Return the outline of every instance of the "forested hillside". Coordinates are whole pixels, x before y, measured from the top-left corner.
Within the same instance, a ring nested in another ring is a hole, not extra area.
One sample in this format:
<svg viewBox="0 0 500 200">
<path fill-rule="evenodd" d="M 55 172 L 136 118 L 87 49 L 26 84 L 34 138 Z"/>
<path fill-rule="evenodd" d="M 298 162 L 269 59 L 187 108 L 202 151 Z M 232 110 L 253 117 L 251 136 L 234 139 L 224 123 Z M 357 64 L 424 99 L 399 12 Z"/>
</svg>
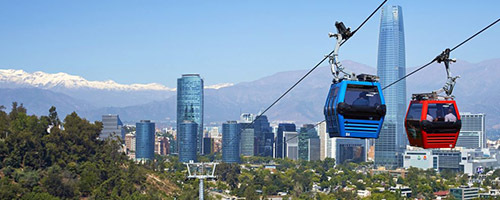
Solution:
<svg viewBox="0 0 500 200">
<path fill-rule="evenodd" d="M 102 128 L 102 123 L 98 121 L 93 123 L 81 118 L 75 113 L 66 116 L 63 121 L 59 120 L 55 107 L 51 108 L 48 116 L 27 115 L 24 106 L 13 103 L 11 113 L 5 113 L 5 107 L 0 106 L 0 199 L 123 199 L 164 199 L 179 191 L 178 186 L 170 183 L 146 165 L 138 165 L 129 160 L 124 154 L 119 152 L 120 144 L 116 141 L 110 140 L 102 141 L 96 139 Z"/>
</svg>

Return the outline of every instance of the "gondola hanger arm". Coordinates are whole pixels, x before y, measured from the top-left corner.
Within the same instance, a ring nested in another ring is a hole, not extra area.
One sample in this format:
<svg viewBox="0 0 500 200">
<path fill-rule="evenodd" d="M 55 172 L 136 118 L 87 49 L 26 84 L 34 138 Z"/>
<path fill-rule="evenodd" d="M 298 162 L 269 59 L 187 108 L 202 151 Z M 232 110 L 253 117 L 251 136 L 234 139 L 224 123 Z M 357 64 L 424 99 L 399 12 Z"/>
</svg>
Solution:
<svg viewBox="0 0 500 200">
<path fill-rule="evenodd" d="M 444 63 L 447 75 L 447 80 L 444 86 L 441 88 L 435 91 L 433 91 L 434 93 L 439 94 L 444 92 L 447 96 L 444 98 L 449 98 L 453 99 L 452 93 L 455 85 L 456 83 L 456 79 L 460 78 L 460 76 L 457 76 L 453 77 L 451 73 L 450 66 L 450 62 L 456 62 L 456 59 L 451 59 L 450 60 L 449 55 L 451 51 L 448 47 L 439 55 L 433 60 L 437 62 L 438 63 Z"/>
<path fill-rule="evenodd" d="M 336 21 L 335 26 L 337 30 L 337 33 L 329 33 L 329 37 L 334 37 L 338 40 L 336 40 L 336 44 L 333 53 L 329 56 L 329 62 L 331 66 L 331 71 L 334 77 L 334 82 L 339 82 L 340 79 L 350 79 L 351 77 L 355 77 L 355 75 L 354 74 L 350 74 L 344 71 L 345 68 L 343 67 L 338 58 L 338 53 L 341 45 L 350 38 L 353 34 L 354 33 L 350 31 L 350 27 L 346 28 L 344 24 L 341 22 L 337 22 Z M 339 77 L 340 73 L 344 73 L 343 77 Z"/>
</svg>

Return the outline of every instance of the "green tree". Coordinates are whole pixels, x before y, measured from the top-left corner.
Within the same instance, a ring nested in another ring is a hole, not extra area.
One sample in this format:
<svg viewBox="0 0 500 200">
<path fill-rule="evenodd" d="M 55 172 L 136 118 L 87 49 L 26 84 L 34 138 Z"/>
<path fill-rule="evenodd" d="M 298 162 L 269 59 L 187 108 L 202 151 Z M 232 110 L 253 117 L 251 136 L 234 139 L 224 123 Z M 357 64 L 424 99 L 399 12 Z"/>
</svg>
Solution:
<svg viewBox="0 0 500 200">
<path fill-rule="evenodd" d="M 255 190 L 255 187 L 254 186 L 250 186 L 245 189 L 244 194 L 245 198 L 249 200 L 259 200 L 259 197 Z"/>
<path fill-rule="evenodd" d="M 5 111 L 4 112 L 5 106 L 1 105 L 0 106 L 0 139 L 2 138 L 6 138 L 9 133 L 8 131 L 9 127 L 9 117 Z M 0 154 L 1 155 L 1 152 Z M 1 157 L 0 158 L 1 160 Z"/>
<path fill-rule="evenodd" d="M 26 107 L 25 109 L 22 103 L 21 104 L 19 107 L 17 102 L 13 102 L 12 104 L 12 108 L 10 114 L 9 112 L 9 117 L 12 121 L 12 119 L 16 119 L 17 118 L 19 113 L 23 113 L 26 114 Z"/>
<path fill-rule="evenodd" d="M 22 188 L 19 184 L 15 183 L 14 183 L 6 177 L 2 177 L 4 178 L 0 178 L 0 199 L 16 199 L 23 191 L 22 192 Z"/>
<path fill-rule="evenodd" d="M 53 196 L 48 193 L 39 193 L 31 192 L 26 194 L 21 197 L 22 200 L 59 200 L 59 198 Z"/>
<path fill-rule="evenodd" d="M 215 173 L 216 171 L 216 176 L 220 178 L 223 181 L 227 182 L 228 184 L 231 188 L 232 189 L 236 188 L 238 183 L 238 176 L 240 173 L 240 168 L 238 164 L 233 164 L 223 163 L 218 164 L 216 167 Z"/>
<path fill-rule="evenodd" d="M 59 166 L 56 165 L 49 168 L 47 176 L 42 179 L 42 185 L 47 192 L 52 195 L 57 197 L 66 198 L 72 198 L 76 196 L 78 192 L 77 193 L 75 182 L 74 175 L 67 171 L 61 169 Z"/>
<path fill-rule="evenodd" d="M 61 124 L 61 121 L 60 121 L 55 107 L 53 105 L 49 110 L 49 116 L 48 116 L 50 120 L 50 124 L 57 127 L 58 126 Z"/>
</svg>

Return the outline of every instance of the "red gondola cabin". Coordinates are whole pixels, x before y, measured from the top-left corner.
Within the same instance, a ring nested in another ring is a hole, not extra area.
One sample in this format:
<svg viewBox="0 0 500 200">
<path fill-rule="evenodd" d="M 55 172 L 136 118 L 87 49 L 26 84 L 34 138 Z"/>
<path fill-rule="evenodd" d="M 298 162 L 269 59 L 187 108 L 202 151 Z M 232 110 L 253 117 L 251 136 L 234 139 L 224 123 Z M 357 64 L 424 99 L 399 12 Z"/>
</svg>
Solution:
<svg viewBox="0 0 500 200">
<path fill-rule="evenodd" d="M 421 147 L 425 149 L 430 148 L 454 148 L 461 128 L 461 122 L 460 117 L 456 103 L 454 100 L 438 100 L 434 99 L 428 100 L 420 98 L 415 98 L 415 95 L 413 99 L 410 103 L 405 120 L 405 126 L 408 138 L 411 146 Z"/>
</svg>

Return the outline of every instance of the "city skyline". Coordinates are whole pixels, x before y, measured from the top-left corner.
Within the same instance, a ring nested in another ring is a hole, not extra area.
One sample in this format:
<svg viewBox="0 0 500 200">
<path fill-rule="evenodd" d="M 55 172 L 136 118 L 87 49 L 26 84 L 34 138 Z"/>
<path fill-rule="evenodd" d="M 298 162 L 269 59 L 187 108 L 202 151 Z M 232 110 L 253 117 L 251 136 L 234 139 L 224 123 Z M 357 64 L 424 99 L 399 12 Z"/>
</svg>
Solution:
<svg viewBox="0 0 500 200">
<path fill-rule="evenodd" d="M 387 0 L 348 3 L 336 1 L 294 2 L 234 2 L 225 0 L 218 2 L 131 1 L 71 2 L 56 0 L 40 2 L 27 0 L 19 3 L 0 2 L 0 25 L 8 30 L 0 33 L 0 43 L 6 43 L 0 53 L 0 199 L 274 199 L 473 199 L 500 198 L 500 94 L 496 93 L 500 59 L 493 44 L 500 42 L 500 30 L 484 31 L 500 22 L 500 18 L 490 21 L 491 16 L 498 15 L 499 2 L 481 5 L 477 3 Z M 5 71 L 3 65 L 12 66 Z"/>
<path fill-rule="evenodd" d="M 10 38 L 4 40 L 0 68 L 24 69 L 29 72 L 42 71 L 53 73 L 62 72 L 80 75 L 90 80 L 114 80 L 120 83 L 159 83 L 172 87 L 178 75 L 193 72 L 204 74 L 208 85 L 227 82 L 238 83 L 253 80 L 267 74 L 287 70 L 308 69 L 333 47 L 333 43 L 326 33 L 334 31 L 333 22 L 340 21 L 353 28 L 359 25 L 378 3 L 355 5 L 330 2 L 304 3 L 267 3 L 264 9 L 257 3 L 234 2 L 220 5 L 199 2 L 196 7 L 191 4 L 164 2 L 158 5 L 108 2 L 100 5 L 108 10 L 104 12 L 91 5 L 83 5 L 73 2 L 46 3 L 34 2 L 21 6 L 5 1 L 1 14 L 3 19 L 0 24 L 10 31 L 0 33 L 1 38 Z M 418 66 L 426 62 L 445 48 L 455 44 L 492 20 L 496 14 L 495 1 L 482 4 L 471 4 L 465 1 L 451 4 L 444 2 L 432 2 L 432 8 L 421 2 L 390 1 L 386 4 L 399 4 L 406 8 L 408 67 Z M 375 66 L 376 56 L 377 20 L 371 19 L 343 48 L 343 58 Z M 484 33 L 486 39 L 479 39 L 466 45 L 470 49 L 483 49 L 484 51 L 459 50 L 455 52 L 457 57 L 474 62 L 496 58 L 493 44 L 498 42 L 499 29 L 492 29 Z M 133 73 L 111 73 L 119 70 L 132 71 L 137 68 L 146 69 Z M 438 18 L 447 23 L 428 23 Z M 479 11 L 472 15 L 462 15 L 472 10 Z M 295 59 L 274 59 L 274 57 L 291 57 Z M 232 76 L 223 74 L 241 72 Z M 198 59 L 185 59 L 195 55 Z M 424 37 L 432 32 L 433 37 Z M 28 37 L 33 33 L 38 37 Z M 264 43 L 269 48 L 261 48 Z M 94 29 L 101 30 L 97 32 L 90 32 Z M 67 17 L 59 19 L 60 14 Z M 331 12 L 332 6 L 336 12 Z"/>
</svg>

